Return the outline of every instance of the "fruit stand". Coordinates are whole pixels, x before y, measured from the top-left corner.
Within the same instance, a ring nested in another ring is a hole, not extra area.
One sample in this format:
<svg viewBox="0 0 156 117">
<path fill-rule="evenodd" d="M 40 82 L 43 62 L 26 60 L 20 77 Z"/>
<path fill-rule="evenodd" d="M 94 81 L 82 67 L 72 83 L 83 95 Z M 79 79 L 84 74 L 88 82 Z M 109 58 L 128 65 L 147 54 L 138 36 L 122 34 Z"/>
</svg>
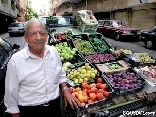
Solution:
<svg viewBox="0 0 156 117">
<path fill-rule="evenodd" d="M 147 95 L 153 92 L 156 92 L 156 59 L 149 56 L 148 53 L 134 53 L 130 50 L 125 49 L 115 50 L 106 40 L 100 33 L 91 33 L 84 34 L 82 30 L 82 34 L 74 35 L 71 30 L 68 30 L 61 34 L 56 34 L 54 37 L 54 42 L 51 43 L 51 46 L 55 46 L 61 58 L 63 69 L 66 71 L 67 83 L 70 88 L 69 89 L 72 95 L 75 96 L 80 102 L 82 106 L 77 109 L 71 109 L 68 105 L 64 112 L 65 117 L 80 117 L 84 116 L 91 117 L 104 117 L 102 116 L 116 117 L 123 114 L 123 111 L 139 110 L 146 111 L 150 111 L 150 109 L 156 108 L 156 103 L 152 103 L 152 104 L 147 101 Z M 78 11 L 78 18 L 82 17 L 86 18 L 84 10 L 82 13 Z"/>
<path fill-rule="evenodd" d="M 72 109 L 69 107 L 66 108 L 66 117 L 80 117 L 86 114 L 89 114 L 89 116 L 95 116 L 102 113 L 102 115 L 116 116 L 122 114 L 123 111 L 128 110 L 135 110 L 140 109 L 144 107 L 148 107 L 144 110 L 148 111 L 149 104 L 153 108 L 155 108 L 155 105 L 152 105 L 145 99 L 146 97 L 143 91 L 146 91 L 147 93 L 156 92 L 155 81 L 156 81 L 155 76 L 155 72 L 156 64 L 155 59 L 151 57 L 146 53 L 134 53 L 129 50 L 116 50 L 112 51 L 113 48 L 106 42 L 101 34 L 82 34 L 80 35 L 74 35 L 69 39 L 63 39 L 55 42 L 51 45 L 54 45 L 58 51 L 61 57 L 63 68 L 66 72 L 67 76 L 67 82 L 70 88 L 70 92 L 81 102 L 81 107 L 78 109 Z M 153 72 L 150 75 L 149 71 L 152 69 Z M 103 48 L 101 46 L 103 42 Z M 132 55 L 134 57 L 128 57 Z"/>
</svg>

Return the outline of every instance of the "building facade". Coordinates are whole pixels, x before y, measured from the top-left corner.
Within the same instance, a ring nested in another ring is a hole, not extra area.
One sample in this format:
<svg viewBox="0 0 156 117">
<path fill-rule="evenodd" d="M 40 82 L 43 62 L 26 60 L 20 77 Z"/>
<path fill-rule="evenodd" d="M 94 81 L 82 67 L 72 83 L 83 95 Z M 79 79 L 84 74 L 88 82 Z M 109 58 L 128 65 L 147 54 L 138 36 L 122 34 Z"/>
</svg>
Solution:
<svg viewBox="0 0 156 117">
<path fill-rule="evenodd" d="M 1 25 L 0 30 L 0 34 L 7 32 L 8 30 L 9 25 L 16 20 L 16 18 L 20 16 L 20 12 L 19 11 L 20 5 L 19 0 L 1 0 L 0 3 L 0 21 Z"/>
<path fill-rule="evenodd" d="M 71 14 L 74 16 L 78 10 L 86 9 L 91 10 L 92 10 L 97 19 L 116 19 L 124 21 L 128 23 L 130 27 L 138 28 L 142 30 L 145 29 L 149 29 L 155 26 L 156 24 L 156 0 L 57 0 L 57 3 L 54 8 L 54 12 L 58 15 Z"/>
</svg>

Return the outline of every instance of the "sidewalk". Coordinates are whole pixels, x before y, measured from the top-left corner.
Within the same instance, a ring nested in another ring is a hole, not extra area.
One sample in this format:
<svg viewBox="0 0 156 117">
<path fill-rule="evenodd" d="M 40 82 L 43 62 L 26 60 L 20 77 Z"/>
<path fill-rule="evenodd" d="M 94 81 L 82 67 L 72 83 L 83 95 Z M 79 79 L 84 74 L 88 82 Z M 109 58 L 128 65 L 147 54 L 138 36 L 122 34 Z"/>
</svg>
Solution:
<svg viewBox="0 0 156 117">
<path fill-rule="evenodd" d="M 0 34 L 0 37 L 3 39 L 7 38 L 8 36 L 9 38 L 9 33 L 2 33 L 4 34 Z"/>
</svg>

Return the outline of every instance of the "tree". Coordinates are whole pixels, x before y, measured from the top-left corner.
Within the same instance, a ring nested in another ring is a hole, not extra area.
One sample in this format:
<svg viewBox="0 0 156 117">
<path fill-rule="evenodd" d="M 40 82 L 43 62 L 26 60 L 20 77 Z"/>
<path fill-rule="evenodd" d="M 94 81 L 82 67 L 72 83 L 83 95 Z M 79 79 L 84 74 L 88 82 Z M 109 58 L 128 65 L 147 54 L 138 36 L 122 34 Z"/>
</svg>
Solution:
<svg viewBox="0 0 156 117">
<path fill-rule="evenodd" d="M 34 17 L 38 17 L 37 12 L 32 8 L 31 4 L 27 3 L 26 6 L 26 12 L 25 17 L 26 21 L 27 21 L 32 18 Z"/>
</svg>

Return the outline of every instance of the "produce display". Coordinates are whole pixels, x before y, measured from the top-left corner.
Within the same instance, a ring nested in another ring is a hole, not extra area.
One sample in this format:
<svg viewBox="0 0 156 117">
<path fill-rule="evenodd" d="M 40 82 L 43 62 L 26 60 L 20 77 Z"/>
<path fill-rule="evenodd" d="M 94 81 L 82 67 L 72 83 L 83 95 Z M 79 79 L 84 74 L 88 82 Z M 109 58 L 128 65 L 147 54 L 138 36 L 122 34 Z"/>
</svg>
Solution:
<svg viewBox="0 0 156 117">
<path fill-rule="evenodd" d="M 90 42 L 86 40 L 76 39 L 74 40 L 73 41 L 73 42 L 75 46 L 75 48 L 82 54 L 86 54 L 84 55 L 89 54 L 95 53 L 95 51 L 93 47 Z"/>
<path fill-rule="evenodd" d="M 110 70 L 118 69 L 122 68 L 122 66 L 116 62 L 112 62 L 114 63 L 108 63 L 108 66 Z"/>
<path fill-rule="evenodd" d="M 93 11 L 87 10 L 79 10 L 81 11 L 77 11 L 76 19 L 79 26 L 79 29 L 83 32 L 87 30 L 88 32 L 88 30 L 92 30 L 96 31 L 98 26 L 98 22 L 93 13 L 91 12 Z"/>
<path fill-rule="evenodd" d="M 113 54 L 106 53 L 97 53 L 93 54 L 87 55 L 85 57 L 89 62 L 96 63 L 106 62 L 111 61 L 116 59 L 117 58 L 112 55 Z"/>
<path fill-rule="evenodd" d="M 82 65 L 78 67 L 74 69 L 73 69 L 67 73 L 67 78 L 72 81 L 69 81 L 71 85 L 77 85 L 83 82 L 87 82 L 94 81 L 96 76 L 97 76 L 98 72 L 95 68 L 94 68 L 88 63 L 83 63 L 85 64 L 80 64 Z"/>
<path fill-rule="evenodd" d="M 97 101 L 106 100 L 106 98 L 108 98 L 111 92 L 110 91 L 107 84 L 103 81 L 103 78 L 99 77 L 98 77 L 95 83 L 90 83 L 82 82 L 80 85 L 80 86 L 73 88 L 75 87 L 73 87 L 69 89 L 72 94 L 73 95 L 80 101 L 81 105 L 81 106 L 85 106 L 87 104 L 91 104 L 97 102 Z"/>
<path fill-rule="evenodd" d="M 61 42 L 55 45 L 55 46 L 59 54 L 62 61 L 70 60 L 73 59 L 76 54 L 76 49 L 75 48 L 71 49 L 68 45 L 67 42 Z"/>
<path fill-rule="evenodd" d="M 146 66 L 145 69 L 142 69 L 143 75 L 144 73 L 147 77 L 152 78 L 156 80 L 156 66 L 150 65 L 152 66 Z"/>
<path fill-rule="evenodd" d="M 96 37 L 92 38 L 94 37 L 90 37 L 89 39 L 92 43 L 97 51 L 98 52 L 103 52 L 107 50 L 108 48 L 106 44 L 100 39 L 99 39 Z"/>
<path fill-rule="evenodd" d="M 60 41 L 64 39 L 67 39 L 67 35 L 64 31 L 64 33 L 57 33 L 57 31 L 54 35 L 55 42 L 56 41 Z"/>
<path fill-rule="evenodd" d="M 113 62 L 103 63 L 104 64 L 100 63 L 95 64 L 100 71 L 104 73 L 109 74 L 117 73 L 122 71 L 126 71 L 129 67 L 130 69 L 130 67 L 127 63 L 122 60 L 118 60 L 120 61 Z"/>
<path fill-rule="evenodd" d="M 121 91 L 125 91 L 129 90 L 132 91 L 130 90 L 141 88 L 144 84 L 145 82 L 140 78 L 138 78 L 134 72 L 129 72 L 125 71 L 127 72 L 122 72 L 115 74 L 108 75 L 108 79 L 112 86 L 121 90 Z"/>
<path fill-rule="evenodd" d="M 121 53 L 128 54 L 133 54 L 131 50 L 125 49 L 118 49 L 120 50 L 116 50 L 115 53 L 116 55 L 120 56 Z"/>
<path fill-rule="evenodd" d="M 156 66 L 154 65 L 151 65 L 147 66 L 141 66 L 143 67 L 139 66 L 141 67 L 137 68 L 136 72 L 137 70 L 139 74 L 140 73 L 141 76 L 145 79 L 149 81 L 153 81 L 151 82 L 156 83 Z"/>
<path fill-rule="evenodd" d="M 142 64 L 143 63 L 155 63 L 155 59 L 154 59 L 151 57 L 150 57 L 148 53 L 143 52 L 141 53 L 135 53 L 131 56 L 130 57 L 131 59 Z"/>
</svg>

